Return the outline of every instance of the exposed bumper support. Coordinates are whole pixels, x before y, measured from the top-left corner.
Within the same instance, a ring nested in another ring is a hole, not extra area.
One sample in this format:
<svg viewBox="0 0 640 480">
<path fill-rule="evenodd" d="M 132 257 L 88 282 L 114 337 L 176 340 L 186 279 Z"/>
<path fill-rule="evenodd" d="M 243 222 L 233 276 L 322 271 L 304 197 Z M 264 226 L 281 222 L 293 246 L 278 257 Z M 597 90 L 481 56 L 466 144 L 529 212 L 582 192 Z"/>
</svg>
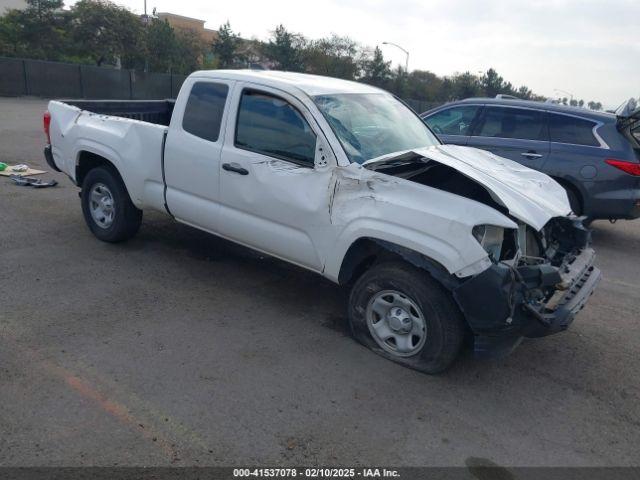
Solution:
<svg viewBox="0 0 640 480">
<path fill-rule="evenodd" d="M 599 282 L 602 273 L 593 265 L 596 256 L 592 248 L 585 248 L 577 255 L 572 256 L 566 263 L 557 268 L 547 264 L 520 267 L 515 269 L 503 264 L 496 264 L 453 290 L 453 294 L 476 337 L 475 348 L 476 354 L 483 356 L 509 354 L 524 337 L 541 337 L 562 331 L 568 328 L 577 313 L 581 310 Z"/>
<path fill-rule="evenodd" d="M 538 310 L 529 305 L 524 306 L 537 321 L 538 325 L 525 329 L 525 337 L 540 337 L 566 330 L 573 320 L 576 314 L 582 309 L 597 286 L 601 278 L 601 271 L 592 265 L 596 255 L 592 249 L 587 249 L 569 265 L 565 269 L 561 274 L 563 279 L 563 285 L 567 290 L 557 290 L 553 296 L 544 304 L 543 308 Z"/>
</svg>

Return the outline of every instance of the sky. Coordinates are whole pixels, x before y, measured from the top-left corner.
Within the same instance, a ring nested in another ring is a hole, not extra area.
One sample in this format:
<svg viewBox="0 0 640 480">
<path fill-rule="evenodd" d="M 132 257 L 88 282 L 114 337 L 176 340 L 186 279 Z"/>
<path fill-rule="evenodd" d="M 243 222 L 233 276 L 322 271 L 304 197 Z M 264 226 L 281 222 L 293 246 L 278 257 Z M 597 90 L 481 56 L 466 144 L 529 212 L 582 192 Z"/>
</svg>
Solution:
<svg viewBox="0 0 640 480">
<path fill-rule="evenodd" d="M 394 42 L 409 51 L 409 69 L 429 70 L 439 75 L 468 71 L 475 74 L 493 67 L 507 80 L 517 86 L 526 85 L 536 93 L 555 98 L 561 96 L 602 102 L 605 108 L 614 108 L 630 97 L 640 97 L 640 0 L 612 0 L 604 1 L 582 0 L 378 0 L 224 0 L 147 0 L 148 11 L 165 11 L 206 20 L 206 27 L 216 29 L 228 19 L 234 31 L 245 37 L 266 40 L 276 25 L 283 23 L 288 30 L 301 33 L 310 38 L 319 38 L 334 33 L 347 36 L 368 47 L 380 46 L 386 58 L 397 64 L 405 62 L 404 52 L 381 42 Z M 115 0 L 137 13 L 142 13 L 145 0 Z"/>
</svg>

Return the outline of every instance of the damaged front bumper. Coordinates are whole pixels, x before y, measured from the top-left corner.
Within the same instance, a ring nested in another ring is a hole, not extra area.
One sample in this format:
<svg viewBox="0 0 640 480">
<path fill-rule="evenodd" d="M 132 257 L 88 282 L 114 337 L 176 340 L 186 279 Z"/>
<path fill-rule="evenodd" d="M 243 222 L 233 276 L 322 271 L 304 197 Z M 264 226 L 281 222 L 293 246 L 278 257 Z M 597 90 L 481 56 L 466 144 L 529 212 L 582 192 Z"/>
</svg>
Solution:
<svg viewBox="0 0 640 480">
<path fill-rule="evenodd" d="M 601 271 L 594 266 L 595 252 L 590 248 L 582 248 L 578 253 L 567 254 L 564 261 L 558 267 L 547 263 L 514 267 L 501 263 L 496 264 L 453 289 L 453 295 L 465 316 L 475 336 L 474 350 L 477 356 L 501 356 L 509 353 L 526 337 L 540 337 L 566 330 L 595 289 L 601 277 Z"/>
</svg>

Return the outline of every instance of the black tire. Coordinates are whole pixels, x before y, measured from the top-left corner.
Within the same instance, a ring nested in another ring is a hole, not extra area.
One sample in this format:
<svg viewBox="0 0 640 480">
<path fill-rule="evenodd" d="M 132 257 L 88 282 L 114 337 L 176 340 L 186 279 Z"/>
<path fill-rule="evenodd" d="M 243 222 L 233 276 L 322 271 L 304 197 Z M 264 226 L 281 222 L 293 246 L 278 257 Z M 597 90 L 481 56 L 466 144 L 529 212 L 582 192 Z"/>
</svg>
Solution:
<svg viewBox="0 0 640 480">
<path fill-rule="evenodd" d="M 582 203 L 581 198 L 573 189 L 574 188 L 567 187 L 563 185 L 568 197 L 571 209 L 575 215 L 579 216 L 584 215 Z M 586 227 L 590 227 L 595 219 L 591 217 L 586 217 L 582 224 Z"/>
<path fill-rule="evenodd" d="M 390 262 L 375 265 L 358 279 L 352 288 L 349 300 L 349 319 L 351 331 L 355 339 L 375 352 L 395 362 L 428 374 L 440 373 L 449 367 L 457 357 L 463 343 L 465 330 L 463 317 L 449 292 L 445 289 L 426 272 L 404 262 Z M 426 339 L 420 350 L 408 356 L 402 356 L 385 350 L 372 335 L 367 320 L 367 309 L 371 301 L 385 291 L 397 291 L 409 298 L 421 310 L 426 326 Z"/>
<path fill-rule="evenodd" d="M 578 216 L 582 215 L 582 207 L 581 202 L 577 194 L 572 190 L 574 189 L 564 186 L 565 190 L 567 194 L 572 212 Z"/>
<path fill-rule="evenodd" d="M 112 168 L 101 166 L 90 170 L 86 175 L 82 183 L 81 204 L 84 217 L 87 224 L 92 233 L 100 240 L 112 243 L 121 242 L 132 238 L 137 232 L 140 226 L 142 218 L 142 211 L 135 207 L 120 176 Z M 112 198 L 113 212 L 113 218 L 109 226 L 101 226 L 92 216 L 90 204 L 91 190 L 98 184 L 106 186 Z"/>
</svg>

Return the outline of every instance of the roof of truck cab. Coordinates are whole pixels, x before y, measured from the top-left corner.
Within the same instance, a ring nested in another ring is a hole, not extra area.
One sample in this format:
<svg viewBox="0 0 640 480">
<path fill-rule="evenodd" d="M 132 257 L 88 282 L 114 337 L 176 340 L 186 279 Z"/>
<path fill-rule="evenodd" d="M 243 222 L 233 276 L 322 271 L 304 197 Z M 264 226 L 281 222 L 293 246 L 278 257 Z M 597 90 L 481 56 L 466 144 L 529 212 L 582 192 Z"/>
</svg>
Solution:
<svg viewBox="0 0 640 480">
<path fill-rule="evenodd" d="M 238 80 L 258 83 L 263 85 L 286 90 L 297 88 L 310 96 L 345 93 L 381 93 L 383 90 L 362 83 L 318 75 L 270 70 L 206 70 L 194 72 L 191 76 L 202 78 Z"/>
</svg>

